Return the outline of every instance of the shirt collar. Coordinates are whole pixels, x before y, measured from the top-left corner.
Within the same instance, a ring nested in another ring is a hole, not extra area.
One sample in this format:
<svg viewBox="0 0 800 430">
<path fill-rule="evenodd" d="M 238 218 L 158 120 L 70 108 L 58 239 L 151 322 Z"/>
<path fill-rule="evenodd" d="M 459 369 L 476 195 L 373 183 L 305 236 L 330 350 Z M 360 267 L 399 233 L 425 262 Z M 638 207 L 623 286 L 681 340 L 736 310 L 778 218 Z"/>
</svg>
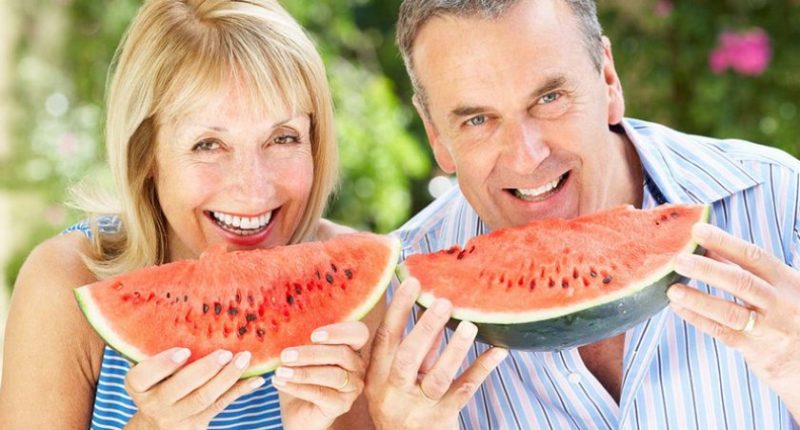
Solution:
<svg viewBox="0 0 800 430">
<path fill-rule="evenodd" d="M 667 202 L 674 203 L 699 203 L 710 204 L 741 191 L 756 186 L 762 182 L 747 172 L 739 162 L 726 154 L 708 138 L 684 134 L 660 125 L 632 119 L 626 119 L 621 123 L 625 133 L 634 146 L 640 158 L 646 177 L 660 191 Z"/>
</svg>

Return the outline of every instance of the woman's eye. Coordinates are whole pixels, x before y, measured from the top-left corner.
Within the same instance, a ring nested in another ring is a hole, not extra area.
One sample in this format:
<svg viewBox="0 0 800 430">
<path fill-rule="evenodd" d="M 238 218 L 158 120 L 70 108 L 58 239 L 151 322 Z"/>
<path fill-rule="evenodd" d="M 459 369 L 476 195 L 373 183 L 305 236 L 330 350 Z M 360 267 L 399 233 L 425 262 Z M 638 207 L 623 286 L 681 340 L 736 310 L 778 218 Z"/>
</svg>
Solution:
<svg viewBox="0 0 800 430">
<path fill-rule="evenodd" d="M 273 140 L 274 143 L 280 145 L 285 144 L 300 143 L 300 138 L 296 135 L 289 134 L 285 135 L 281 135 L 277 137 Z"/>
<path fill-rule="evenodd" d="M 213 139 L 207 139 L 196 143 L 192 148 L 192 151 L 209 151 L 214 150 L 220 147 L 220 143 Z"/>
<path fill-rule="evenodd" d="M 555 93 L 550 93 L 545 95 L 540 98 L 538 104 L 549 104 L 555 102 L 562 96 L 558 93 L 553 92 Z"/>
<path fill-rule="evenodd" d="M 478 115 L 476 116 L 471 118 L 467 120 L 467 124 L 471 126 L 478 126 L 482 125 L 487 121 L 487 117 L 484 115 Z"/>
</svg>

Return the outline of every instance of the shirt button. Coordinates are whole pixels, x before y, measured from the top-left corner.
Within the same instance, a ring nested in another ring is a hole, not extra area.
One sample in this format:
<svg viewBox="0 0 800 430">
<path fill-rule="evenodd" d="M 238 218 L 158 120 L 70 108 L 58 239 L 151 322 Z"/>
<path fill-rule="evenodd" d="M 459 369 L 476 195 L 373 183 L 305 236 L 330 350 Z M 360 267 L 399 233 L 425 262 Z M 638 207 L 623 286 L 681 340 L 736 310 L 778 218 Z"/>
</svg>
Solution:
<svg viewBox="0 0 800 430">
<path fill-rule="evenodd" d="M 576 384 L 580 383 L 582 378 L 580 374 L 576 372 L 573 372 L 568 375 L 568 379 L 570 383 Z"/>
</svg>

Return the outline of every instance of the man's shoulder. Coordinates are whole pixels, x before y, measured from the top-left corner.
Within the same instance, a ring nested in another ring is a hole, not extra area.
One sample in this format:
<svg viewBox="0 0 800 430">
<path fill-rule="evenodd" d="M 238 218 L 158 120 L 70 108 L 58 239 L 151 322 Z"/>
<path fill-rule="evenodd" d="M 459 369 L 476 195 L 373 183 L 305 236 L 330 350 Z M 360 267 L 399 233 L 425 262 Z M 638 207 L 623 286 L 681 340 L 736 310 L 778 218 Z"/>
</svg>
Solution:
<svg viewBox="0 0 800 430">
<path fill-rule="evenodd" d="M 404 254 L 412 253 L 424 243 L 426 248 L 436 248 L 436 244 L 443 230 L 454 222 L 453 215 L 461 205 L 465 204 L 464 198 L 458 186 L 454 186 L 444 194 L 437 198 L 403 225 L 392 233 L 402 241 Z"/>
<path fill-rule="evenodd" d="M 634 119 L 628 119 L 629 124 L 640 134 L 649 138 L 658 140 L 675 153 L 692 154 L 693 158 L 702 158 L 709 161 L 722 157 L 738 165 L 754 176 L 758 176 L 763 168 L 769 168 L 783 170 L 796 174 L 800 174 L 800 161 L 782 149 L 736 138 L 717 138 L 682 132 L 661 124 Z"/>
</svg>

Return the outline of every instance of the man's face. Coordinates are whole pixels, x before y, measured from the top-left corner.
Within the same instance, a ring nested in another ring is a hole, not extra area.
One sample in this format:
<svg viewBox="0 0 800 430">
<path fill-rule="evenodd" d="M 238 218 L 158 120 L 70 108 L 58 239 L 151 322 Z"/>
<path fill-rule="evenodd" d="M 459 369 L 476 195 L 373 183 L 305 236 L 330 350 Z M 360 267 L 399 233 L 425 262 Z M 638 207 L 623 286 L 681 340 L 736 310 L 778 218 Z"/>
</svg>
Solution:
<svg viewBox="0 0 800 430">
<path fill-rule="evenodd" d="M 592 61 L 576 19 L 568 5 L 562 0 L 522 0 L 497 19 L 465 18 L 450 16 L 433 18 L 423 26 L 415 41 L 413 57 L 415 71 L 426 96 L 427 117 L 419 99 L 414 101 L 425 123 L 429 139 L 438 163 L 445 172 L 456 172 L 464 196 L 489 226 L 495 228 L 526 224 L 534 219 L 549 217 L 570 218 L 620 203 L 620 189 L 630 186 L 616 183 L 614 169 L 627 169 L 622 139 L 609 131 L 608 125 L 621 121 L 624 109 L 620 86 L 611 58 L 610 45 L 605 48 L 606 64 L 600 72 Z"/>
</svg>

